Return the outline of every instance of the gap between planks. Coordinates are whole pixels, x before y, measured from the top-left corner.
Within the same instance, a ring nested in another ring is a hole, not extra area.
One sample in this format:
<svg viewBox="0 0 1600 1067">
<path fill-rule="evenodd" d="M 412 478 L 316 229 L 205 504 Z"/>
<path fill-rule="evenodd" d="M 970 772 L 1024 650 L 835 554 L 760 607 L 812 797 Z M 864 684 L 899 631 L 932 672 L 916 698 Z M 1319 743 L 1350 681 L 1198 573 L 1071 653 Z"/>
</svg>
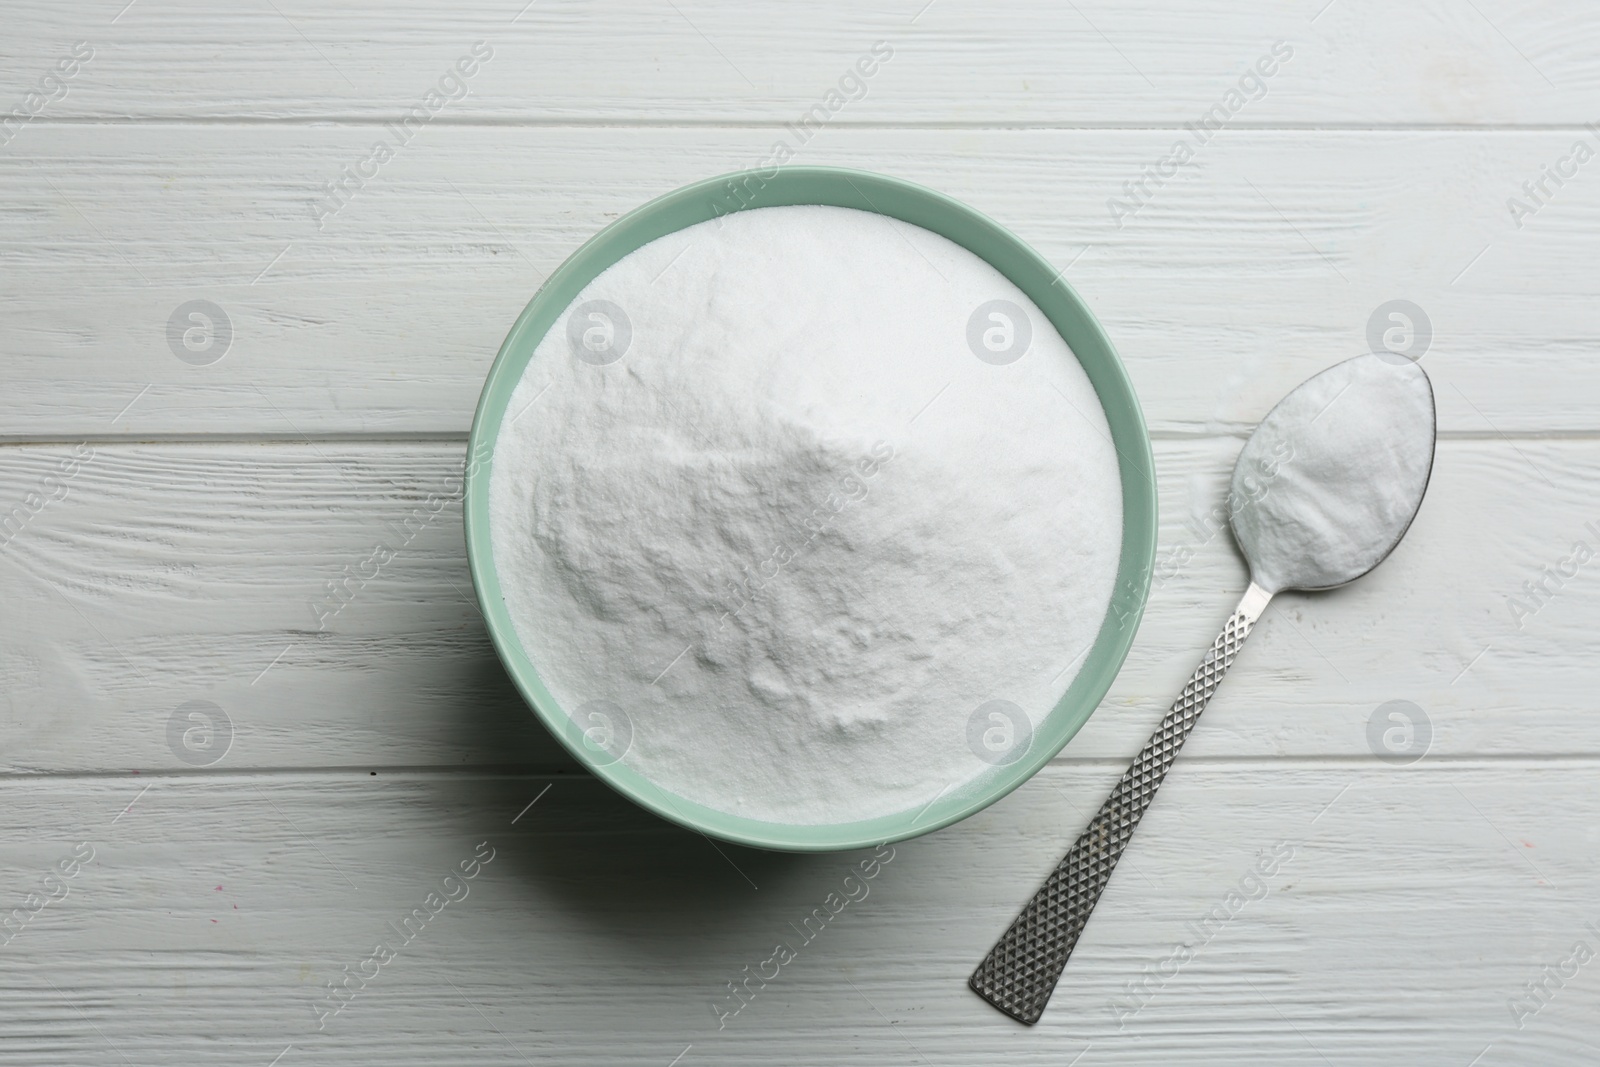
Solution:
<svg viewBox="0 0 1600 1067">
<path fill-rule="evenodd" d="M 22 783 L 52 781 L 172 781 L 194 779 L 246 779 L 256 777 L 373 777 L 428 777 L 551 780 L 600 785 L 603 781 L 581 768 L 551 768 L 479 765 L 416 765 L 396 766 L 354 762 L 348 765 L 211 767 L 197 769 L 16 771 L 0 772 L 0 783 Z M 1184 765 L 1217 770 L 1254 770 L 1278 768 L 1295 771 L 1356 768 L 1370 771 L 1373 775 L 1426 774 L 1494 768 L 1516 768 L 1519 764 L 1530 770 L 1556 766 L 1600 765 L 1600 754 L 1555 752 L 1530 754 L 1523 752 L 1502 754 L 1482 753 L 1460 756 L 1430 754 L 1415 763 L 1396 768 L 1363 754 L 1285 755 L 1195 755 L 1179 757 Z M 1060 754 L 1046 764 L 1046 768 L 1112 771 L 1125 768 L 1134 756 L 1078 758 Z"/>
<path fill-rule="evenodd" d="M 0 435 L 0 447 L 59 447 L 85 443 L 109 446 L 167 445 L 346 444 L 396 445 L 417 443 L 466 445 L 470 431 L 381 431 L 316 432 L 186 433 L 77 434 L 73 435 L 34 434 Z M 1438 431 L 1437 440 L 1446 441 L 1600 441 L 1600 429 L 1594 430 L 1519 431 Z M 1243 441 L 1251 434 L 1251 426 L 1230 432 L 1190 432 L 1178 430 L 1155 430 L 1148 433 L 1150 441 L 1195 442 L 1230 439 Z"/>
<path fill-rule="evenodd" d="M 38 127 L 111 126 L 169 127 L 206 126 L 334 127 L 382 129 L 405 118 L 404 111 L 388 115 L 350 115 L 222 116 L 212 115 L 177 118 L 162 116 L 72 116 L 34 119 L 30 124 Z M 586 130 L 629 129 L 660 130 L 765 130 L 781 133 L 788 124 L 772 120 L 628 118 L 610 122 L 439 114 L 430 121 L 431 127 Z M 1228 122 L 1228 131 L 1346 134 L 1350 133 L 1401 134 L 1423 132 L 1463 133 L 1592 132 L 1589 124 L 1578 122 L 1518 123 L 1342 122 L 1253 122 L 1241 120 Z M 1188 132 L 1182 124 L 1167 123 L 1006 121 L 1000 120 L 940 121 L 881 121 L 832 118 L 827 128 L 869 131 L 1005 131 L 1170 132 L 1180 134 Z"/>
</svg>

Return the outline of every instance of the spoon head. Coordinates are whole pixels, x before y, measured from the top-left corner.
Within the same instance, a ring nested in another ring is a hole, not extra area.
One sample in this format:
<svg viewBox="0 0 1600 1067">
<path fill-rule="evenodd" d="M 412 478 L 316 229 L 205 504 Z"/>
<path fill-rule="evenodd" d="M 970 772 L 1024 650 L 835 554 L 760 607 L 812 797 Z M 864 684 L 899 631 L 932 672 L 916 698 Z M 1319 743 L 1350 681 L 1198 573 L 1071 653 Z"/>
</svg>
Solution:
<svg viewBox="0 0 1600 1067">
<path fill-rule="evenodd" d="M 1368 354 L 1342 362 L 1306 380 L 1275 406 L 1247 441 L 1234 468 L 1228 508 L 1235 537 L 1250 564 L 1253 582 L 1268 591 L 1330 589 L 1363 576 L 1389 555 L 1407 530 L 1423 499 L 1432 466 L 1436 436 L 1436 413 L 1431 383 L 1419 364 L 1393 356 Z"/>
</svg>

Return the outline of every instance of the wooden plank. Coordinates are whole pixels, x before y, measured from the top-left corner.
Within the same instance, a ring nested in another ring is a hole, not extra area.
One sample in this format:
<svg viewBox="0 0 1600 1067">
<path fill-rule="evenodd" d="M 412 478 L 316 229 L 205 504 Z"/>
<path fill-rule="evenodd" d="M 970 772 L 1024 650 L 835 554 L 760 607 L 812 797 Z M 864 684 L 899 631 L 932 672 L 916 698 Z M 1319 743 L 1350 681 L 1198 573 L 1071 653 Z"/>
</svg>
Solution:
<svg viewBox="0 0 1600 1067">
<path fill-rule="evenodd" d="M 99 445 L 66 481 L 51 483 L 73 459 L 67 446 L 0 447 L 0 512 L 48 499 L 0 550 L 0 665 L 4 770 L 19 773 L 182 769 L 191 764 L 169 739 L 169 723 L 187 701 L 209 701 L 226 712 L 235 734 L 220 768 L 474 766 L 572 767 L 522 704 L 499 667 L 471 597 L 457 503 L 428 500 L 456 492 L 462 446 L 439 442 Z M 1451 441 L 1442 443 L 1427 501 L 1405 543 L 1374 575 L 1346 589 L 1313 597 L 1286 596 L 1272 607 L 1211 707 L 1185 759 L 1323 756 L 1373 764 L 1368 722 L 1387 701 L 1412 701 L 1431 721 L 1431 758 L 1600 754 L 1592 681 L 1600 619 L 1593 567 L 1573 561 L 1572 542 L 1600 545 L 1590 488 L 1600 476 L 1600 441 Z M 1162 525 L 1154 594 L 1132 654 L 1109 698 L 1063 758 L 1125 762 L 1175 697 L 1246 583 L 1243 565 L 1213 515 L 1239 444 L 1229 438 L 1157 442 Z M 396 557 L 335 601 L 327 585 L 360 573 L 380 542 Z M 1547 584 L 1537 601 L 1522 589 L 1528 581 Z"/>
<path fill-rule="evenodd" d="M 1591 121 L 1600 102 L 1600 27 L 1571 6 L 1544 0 L 1510 6 L 1427 2 L 1398 9 L 1369 0 L 1187 5 L 1175 0 L 1062 4 L 1033 0 L 996 7 L 923 0 L 854 4 L 839 0 L 806 6 L 621 0 L 600 7 L 568 0 L 512 1 L 467 10 L 407 0 L 320 6 L 297 0 L 242 7 L 213 2 L 170 5 L 148 1 L 99 5 L 93 16 L 47 8 L 13 13 L 1 57 L 17 105 L 80 39 L 93 49 L 92 59 L 61 89 L 48 82 L 42 115 L 51 118 L 386 120 L 417 104 L 478 40 L 493 56 L 435 121 L 522 122 L 789 122 L 837 91 L 836 122 L 1175 125 L 1198 119 L 1282 40 L 1293 53 L 1257 91 L 1247 82 L 1235 123 L 1487 124 Z M 878 40 L 894 50 L 862 88 L 842 79 Z"/>
<path fill-rule="evenodd" d="M 1593 961 L 1562 982 L 1535 1014 L 1514 1015 L 1510 1004 L 1581 943 L 1598 943 L 1595 763 L 1432 763 L 1373 771 L 1339 764 L 1180 764 L 1156 803 L 1088 928 L 1041 1025 L 1024 1031 L 965 990 L 965 977 L 1116 775 L 1114 768 L 1053 767 L 995 807 L 949 830 L 896 846 L 859 878 L 870 852 L 798 857 L 711 846 L 640 811 L 591 780 L 437 774 L 118 776 L 5 782 L 0 824 L 9 908 L 36 890 L 62 896 L 17 926 L 0 962 L 7 1003 L 0 1039 L 29 1063 L 363 1063 L 755 1063 L 800 1046 L 807 1064 L 920 1063 L 1116 1064 L 1447 1063 L 1582 1065 L 1595 1059 Z M 394 953 L 341 1009 L 317 1029 L 328 983 L 360 969 L 382 940 Z M 781 940 L 798 951 L 732 1016 L 726 983 L 762 968 Z M 844 889 L 856 896 L 805 942 L 793 928 Z M 81 843 L 94 851 L 71 878 L 44 878 Z M 445 882 L 444 874 L 489 852 L 472 879 Z M 423 912 L 430 892 L 459 898 Z"/>
<path fill-rule="evenodd" d="M 760 162 L 774 137 L 770 130 L 428 128 L 319 229 L 314 211 L 320 189 L 381 135 L 370 128 L 206 125 L 117 128 L 62 126 L 34 128 L 0 164 L 5 252 L 22 284 L 0 292 L 1 434 L 17 440 L 130 435 L 463 432 L 504 332 L 548 271 L 615 216 L 690 180 Z M 1447 432 L 1485 436 L 1598 431 L 1600 307 L 1589 259 L 1600 217 L 1600 185 L 1575 178 L 1518 230 L 1504 203 L 1572 143 L 1573 133 L 1229 132 L 1212 141 L 1189 175 L 1154 190 L 1142 211 L 1113 224 L 1106 201 L 1171 148 L 1171 131 L 826 131 L 806 146 L 800 161 L 878 169 L 932 185 L 990 212 L 1063 267 L 1117 342 L 1158 434 L 1242 433 L 1305 375 L 1367 347 L 1368 323 L 1381 304 L 1403 298 L 1423 307 L 1433 330 L 1428 359 Z M 186 363 L 168 341 L 168 322 L 192 299 L 221 305 L 232 327 L 231 347 L 212 365 Z"/>
</svg>

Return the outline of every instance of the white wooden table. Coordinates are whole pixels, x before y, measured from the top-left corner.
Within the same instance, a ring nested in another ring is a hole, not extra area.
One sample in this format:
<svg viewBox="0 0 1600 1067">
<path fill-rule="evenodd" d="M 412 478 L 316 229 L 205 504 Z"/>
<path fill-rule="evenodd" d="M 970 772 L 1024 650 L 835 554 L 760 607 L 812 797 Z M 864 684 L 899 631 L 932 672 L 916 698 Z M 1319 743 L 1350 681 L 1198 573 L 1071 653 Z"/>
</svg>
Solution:
<svg viewBox="0 0 1600 1067">
<path fill-rule="evenodd" d="M 640 0 L 476 4 L 100 1 L 4 6 L 0 103 L 33 117 L 0 125 L 0 513 L 1 905 L 0 1060 L 21 1064 L 1081 1064 L 1594 1064 L 1600 1051 L 1600 752 L 1596 658 L 1600 648 L 1600 359 L 1600 161 L 1600 18 L 1577 0 L 1240 3 L 906 0 L 802 4 Z M 968 822 L 897 848 L 870 888 L 720 1029 L 715 1006 L 863 856 L 783 856 L 716 846 L 635 810 L 564 758 L 505 681 L 471 600 L 457 502 L 430 520 L 319 632 L 315 606 L 454 479 L 479 386 L 505 330 L 546 273 L 610 218 L 686 181 L 766 161 L 782 139 L 800 162 L 878 169 L 939 188 L 998 218 L 1063 267 L 1119 344 L 1154 432 L 1163 513 L 1157 585 L 1131 657 L 1106 703 L 1057 761 L 1019 792 Z M 1430 496 L 1405 544 L 1374 576 L 1342 592 L 1276 602 L 1210 708 L 1104 898 L 1041 1025 L 1018 1027 L 965 990 L 964 978 L 1072 838 L 1177 692 L 1244 584 L 1242 561 L 1209 519 L 1243 435 L 1280 395 L 1314 371 L 1365 349 L 1373 310 L 1399 298 L 1425 310 L 1442 433 Z M 1291 52 L 1200 146 L 1192 127 L 1282 40 Z M 182 334 L 190 301 L 216 304 L 232 332 Z M 882 40 L 893 54 L 857 85 L 845 76 Z M 816 104 L 826 119 L 802 146 L 793 124 Z M 1287 856 L 1267 877 L 1249 873 L 1272 848 Z M 467 894 L 430 913 L 429 893 Z"/>
</svg>

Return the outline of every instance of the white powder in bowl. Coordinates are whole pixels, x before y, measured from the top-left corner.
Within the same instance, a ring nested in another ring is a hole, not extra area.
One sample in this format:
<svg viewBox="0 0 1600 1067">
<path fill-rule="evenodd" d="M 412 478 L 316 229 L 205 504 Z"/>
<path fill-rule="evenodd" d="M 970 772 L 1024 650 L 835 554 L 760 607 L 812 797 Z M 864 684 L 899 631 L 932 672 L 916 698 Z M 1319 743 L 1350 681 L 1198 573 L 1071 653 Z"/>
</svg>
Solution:
<svg viewBox="0 0 1600 1067">
<path fill-rule="evenodd" d="M 1117 458 L 1095 390 L 1071 351 L 1034 304 L 989 264 L 939 235 L 868 212 L 802 205 L 746 211 L 670 234 L 627 255 L 596 278 L 541 341 L 512 397 L 494 449 L 490 494 L 493 555 L 515 632 L 547 687 L 603 759 L 620 759 L 665 791 L 721 811 L 786 824 L 831 824 L 917 810 L 941 793 L 1014 759 L 1074 678 L 1107 613 L 1119 558 L 1123 514 Z"/>
</svg>

